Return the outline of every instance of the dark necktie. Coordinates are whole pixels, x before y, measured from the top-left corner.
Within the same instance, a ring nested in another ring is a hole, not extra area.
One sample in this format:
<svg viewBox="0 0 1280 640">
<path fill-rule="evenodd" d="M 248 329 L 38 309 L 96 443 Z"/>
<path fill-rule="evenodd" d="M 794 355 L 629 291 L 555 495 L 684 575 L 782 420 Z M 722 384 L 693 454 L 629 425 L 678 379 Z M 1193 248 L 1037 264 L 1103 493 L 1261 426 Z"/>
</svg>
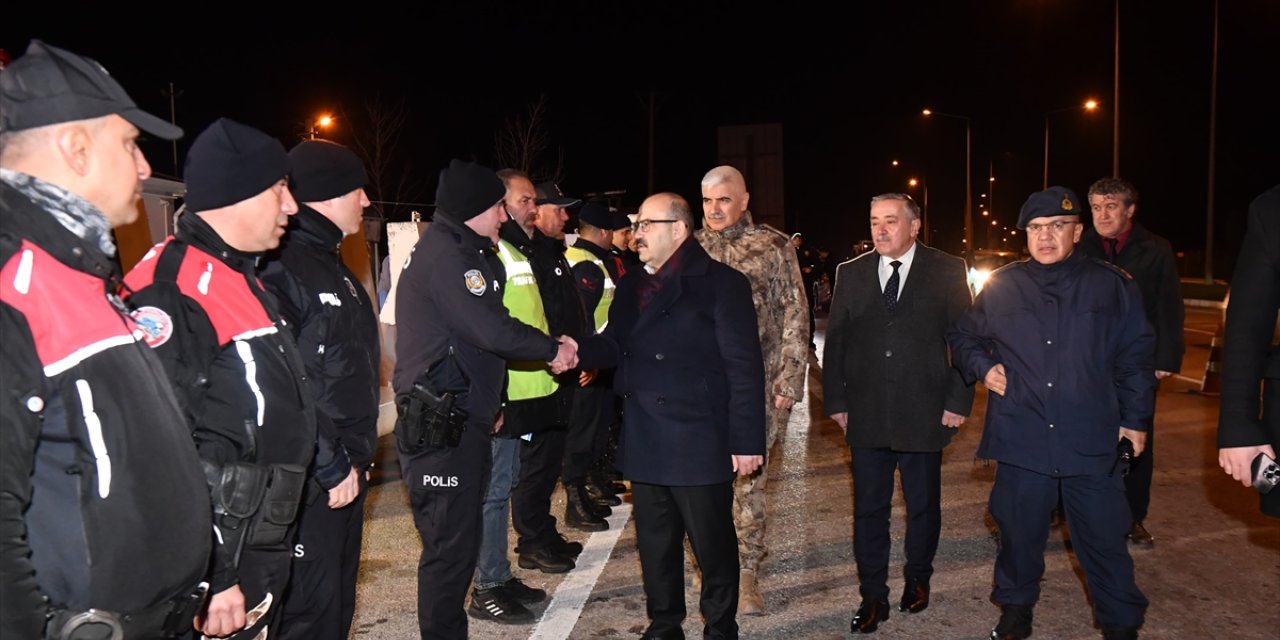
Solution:
<svg viewBox="0 0 1280 640">
<path fill-rule="evenodd" d="M 1117 240 L 1113 239 L 1104 238 L 1103 243 L 1108 262 L 1114 262 L 1116 251 Z"/>
<path fill-rule="evenodd" d="M 900 278 L 899 273 L 900 261 L 894 260 L 889 264 L 893 268 L 893 272 L 887 281 L 883 292 L 885 303 L 887 310 L 891 312 L 895 309 L 898 297 Z"/>
</svg>

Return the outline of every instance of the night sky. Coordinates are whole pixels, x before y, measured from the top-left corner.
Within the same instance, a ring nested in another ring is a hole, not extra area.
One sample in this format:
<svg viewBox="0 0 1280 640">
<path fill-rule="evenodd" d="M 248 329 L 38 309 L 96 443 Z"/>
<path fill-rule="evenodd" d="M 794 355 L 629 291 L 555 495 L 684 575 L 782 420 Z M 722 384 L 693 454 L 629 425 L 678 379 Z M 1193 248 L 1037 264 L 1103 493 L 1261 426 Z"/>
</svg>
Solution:
<svg viewBox="0 0 1280 640">
<path fill-rule="evenodd" d="M 654 187 L 698 199 L 701 174 L 717 163 L 717 126 L 781 122 L 784 132 L 786 228 L 839 255 L 867 235 L 867 200 L 879 192 L 905 190 L 908 176 L 927 178 L 934 245 L 958 252 L 964 199 L 964 123 L 919 115 L 923 106 L 972 118 L 974 211 L 994 174 L 994 218 L 1011 228 L 1019 205 L 1041 182 L 1045 113 L 1095 98 L 1102 104 L 1097 112 L 1063 111 L 1051 116 L 1050 181 L 1084 193 L 1093 180 L 1111 174 L 1115 2 L 1111 0 L 993 0 L 985 2 L 900 2 L 887 3 L 782 3 L 745 13 L 740 3 L 475 3 L 422 7 L 403 14 L 366 1 L 347 15 L 321 10 L 266 16 L 210 4 L 189 8 L 196 21 L 146 17 L 130 28 L 123 15 L 9 15 L 0 42 L 15 57 L 33 36 L 100 60 L 145 109 L 169 115 L 168 83 L 177 86 L 176 119 L 188 132 L 178 151 L 219 115 L 255 125 L 292 146 L 320 112 L 338 114 L 338 125 L 325 136 L 352 145 L 368 102 L 403 103 L 408 115 L 392 150 L 392 173 L 405 176 L 407 188 L 371 198 L 431 203 L 438 171 L 454 156 L 496 165 L 494 133 L 544 95 L 550 148 L 537 166 L 543 174 L 560 166 L 561 186 L 569 195 L 622 189 L 633 207 L 647 194 L 648 100 L 656 99 Z M 1208 188 L 1213 2 L 1121 1 L 1120 173 L 1141 190 L 1138 218 L 1185 254 L 1184 275 L 1202 275 Z M 1280 1 L 1220 0 L 1215 207 L 1215 277 L 1230 274 L 1250 199 L 1280 182 L 1280 115 L 1274 89 L 1280 61 Z M 147 143 L 147 154 L 158 174 L 176 175 L 169 144 Z M 408 207 L 383 206 L 391 219 L 404 219 Z"/>
</svg>

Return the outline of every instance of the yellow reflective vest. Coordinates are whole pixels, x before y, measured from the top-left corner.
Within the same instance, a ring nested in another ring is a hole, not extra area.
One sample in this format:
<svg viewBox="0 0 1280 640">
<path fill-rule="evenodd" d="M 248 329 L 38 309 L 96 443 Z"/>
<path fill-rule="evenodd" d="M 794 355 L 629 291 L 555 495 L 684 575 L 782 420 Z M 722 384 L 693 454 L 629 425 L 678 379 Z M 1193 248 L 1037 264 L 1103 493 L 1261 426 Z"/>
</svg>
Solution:
<svg viewBox="0 0 1280 640">
<path fill-rule="evenodd" d="M 615 294 L 615 284 L 612 280 L 602 260 L 585 249 L 577 247 L 568 247 L 565 252 L 565 257 L 571 266 L 576 266 L 579 262 L 589 261 L 595 264 L 601 271 L 604 277 L 603 291 L 594 311 L 593 315 L 596 333 L 601 333 L 607 324 L 609 309 Z"/>
<path fill-rule="evenodd" d="M 506 281 L 503 294 L 503 304 L 513 317 L 548 334 L 549 328 L 537 283 L 527 257 L 505 240 L 499 240 L 498 253 L 506 272 Z M 507 392 L 508 401 L 526 400 L 550 395 L 558 389 L 558 384 L 545 363 L 537 361 L 508 361 L 507 366 L 508 375 Z"/>
</svg>

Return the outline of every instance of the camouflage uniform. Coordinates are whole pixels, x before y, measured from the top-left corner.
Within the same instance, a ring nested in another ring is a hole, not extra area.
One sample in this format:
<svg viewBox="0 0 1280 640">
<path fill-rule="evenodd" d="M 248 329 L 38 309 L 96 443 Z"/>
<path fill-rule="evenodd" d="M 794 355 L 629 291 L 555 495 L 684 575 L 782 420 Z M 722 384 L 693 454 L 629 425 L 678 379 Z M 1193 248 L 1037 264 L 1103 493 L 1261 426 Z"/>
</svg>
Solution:
<svg viewBox="0 0 1280 640">
<path fill-rule="evenodd" d="M 753 224 L 749 210 L 737 223 L 721 231 L 715 231 L 705 227 L 695 232 L 695 237 L 711 257 L 744 273 L 750 279 L 765 366 L 767 447 L 772 448 L 779 429 L 786 425 L 791 410 L 775 409 L 775 399 L 778 395 L 798 401 L 802 397 L 808 356 L 809 332 L 809 308 L 795 251 L 786 235 L 767 225 Z M 766 454 L 766 462 L 756 474 L 735 480 L 734 514 L 742 571 L 758 571 L 764 553 L 765 499 L 768 459 Z"/>
</svg>

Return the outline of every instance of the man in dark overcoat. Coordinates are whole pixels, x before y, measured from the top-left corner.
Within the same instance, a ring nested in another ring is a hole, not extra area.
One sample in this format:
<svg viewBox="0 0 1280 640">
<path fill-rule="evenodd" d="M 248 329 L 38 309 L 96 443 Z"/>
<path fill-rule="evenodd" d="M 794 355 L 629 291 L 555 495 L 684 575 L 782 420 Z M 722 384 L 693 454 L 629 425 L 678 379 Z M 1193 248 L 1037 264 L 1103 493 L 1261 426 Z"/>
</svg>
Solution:
<svg viewBox="0 0 1280 640">
<path fill-rule="evenodd" d="M 623 397 L 624 415 L 617 460 L 624 477 L 631 481 L 637 537 L 650 624 L 642 638 L 683 640 L 681 625 L 685 616 L 683 539 L 687 533 L 703 575 L 700 603 L 706 638 L 737 638 L 736 616 L 739 582 L 737 540 L 732 514 L 734 477 L 749 475 L 762 465 L 765 449 L 763 364 L 750 285 L 744 274 L 711 259 L 692 236 L 693 218 L 687 202 L 677 194 L 659 193 L 645 200 L 635 225 L 638 252 L 645 268 L 628 271 L 619 283 L 605 332 L 582 342 L 582 368 L 617 366 L 614 391 Z"/>
<path fill-rule="evenodd" d="M 839 266 L 823 356 L 824 401 L 827 413 L 844 429 L 852 454 L 854 485 L 854 549 L 862 601 L 850 625 L 855 633 L 873 633 L 889 615 L 887 576 L 890 551 L 890 518 L 895 468 L 900 473 L 907 512 L 905 586 L 898 610 L 917 614 L 929 605 L 931 576 L 941 528 L 941 452 L 970 411 L 974 391 L 950 364 L 944 332 L 968 309 L 970 298 L 963 260 L 917 242 L 921 221 L 919 206 L 906 194 L 889 193 L 871 200 L 870 223 L 876 249 Z"/>
</svg>

